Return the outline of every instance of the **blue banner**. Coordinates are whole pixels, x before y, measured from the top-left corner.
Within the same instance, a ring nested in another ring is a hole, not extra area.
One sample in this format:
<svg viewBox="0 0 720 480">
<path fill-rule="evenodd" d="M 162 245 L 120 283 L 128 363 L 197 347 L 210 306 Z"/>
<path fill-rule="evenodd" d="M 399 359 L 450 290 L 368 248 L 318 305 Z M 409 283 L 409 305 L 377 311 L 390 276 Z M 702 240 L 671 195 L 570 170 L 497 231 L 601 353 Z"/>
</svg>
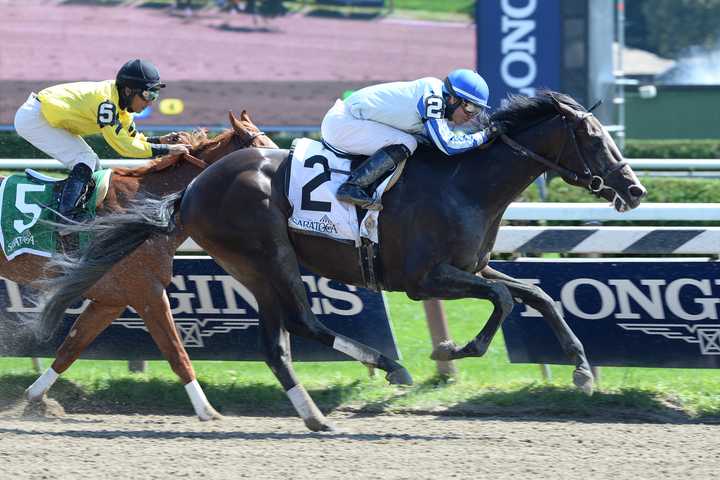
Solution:
<svg viewBox="0 0 720 480">
<path fill-rule="evenodd" d="M 557 301 L 567 322 L 583 344 L 591 365 L 618 366 L 720 368 L 720 262 L 696 261 L 657 261 L 547 261 L 493 262 L 494 268 L 514 277 L 536 284 Z M 517 305 L 503 324 L 503 331 L 511 363 L 569 364 L 552 330 L 537 311 L 526 305 Z"/>
<path fill-rule="evenodd" d="M 174 276 L 167 290 L 176 327 L 192 360 L 263 360 L 258 329 L 258 308 L 255 298 L 245 287 L 222 270 L 214 261 L 207 257 L 177 257 L 174 262 Z M 393 359 L 398 359 L 399 355 L 382 294 L 355 287 L 304 272 L 303 279 L 313 311 L 327 327 L 375 348 Z M 160 353 L 136 312 L 128 309 L 83 352 L 82 358 L 111 359 L 161 359 Z M 9 333 L 0 338 L 0 356 L 52 356 L 83 307 L 79 305 L 66 318 L 63 326 L 55 337 L 46 343 L 39 343 L 27 337 L 12 339 L 13 328 L 2 328 Z M 0 305 L 7 313 L 6 325 L 21 313 L 31 319 L 37 310 L 24 303 L 22 291 L 26 288 L 4 279 L 0 284 Z M 305 361 L 349 360 L 347 356 L 313 341 L 291 336 L 293 360 Z"/>
<path fill-rule="evenodd" d="M 490 105 L 497 108 L 509 93 L 533 96 L 536 89 L 545 88 L 560 90 L 561 66 L 561 23 L 560 0 L 478 0 L 476 10 L 477 52 L 477 70 L 486 80 L 490 89 Z"/>
</svg>

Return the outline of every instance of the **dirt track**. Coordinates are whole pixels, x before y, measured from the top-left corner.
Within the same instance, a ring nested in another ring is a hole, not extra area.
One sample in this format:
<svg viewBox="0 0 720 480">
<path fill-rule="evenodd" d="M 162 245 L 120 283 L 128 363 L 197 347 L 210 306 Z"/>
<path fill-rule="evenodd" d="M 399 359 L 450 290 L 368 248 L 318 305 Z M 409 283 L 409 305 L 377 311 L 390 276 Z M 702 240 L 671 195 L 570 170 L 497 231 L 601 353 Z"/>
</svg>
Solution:
<svg viewBox="0 0 720 480">
<path fill-rule="evenodd" d="M 3 479 L 159 479 L 176 478 L 235 479 L 240 478 L 333 479 L 379 478 L 387 479 L 476 478 L 523 480 L 537 478 L 645 479 L 652 478 L 706 479 L 716 477 L 720 466 L 717 450 L 720 440 L 720 425 L 596 423 L 508 418 L 439 417 L 426 415 L 358 416 L 347 414 L 330 416 L 343 433 L 317 434 L 308 432 L 299 419 L 292 417 L 227 417 L 222 422 L 200 423 L 193 418 L 181 416 L 72 415 L 56 420 L 28 419 L 6 411 L 0 415 L 0 471 Z"/>
<path fill-rule="evenodd" d="M 162 98 L 182 98 L 186 109 L 178 115 L 162 115 L 156 110 L 138 124 L 205 125 L 225 124 L 228 110 L 250 110 L 256 123 L 263 125 L 319 125 L 324 114 L 342 92 L 382 81 L 412 79 L 430 75 L 442 77 L 453 68 L 475 65 L 475 29 L 473 23 L 419 22 L 380 17 L 372 20 L 355 20 L 292 14 L 265 22 L 246 15 L 230 15 L 211 8 L 199 11 L 191 17 L 185 17 L 173 8 L 141 8 L 142 2 L 129 2 L 121 6 L 96 7 L 57 0 L 0 0 L 0 124 L 11 124 L 16 110 L 31 92 L 61 82 L 112 78 L 124 62 L 137 56 L 148 58 L 157 64 L 168 84 Z"/>
</svg>

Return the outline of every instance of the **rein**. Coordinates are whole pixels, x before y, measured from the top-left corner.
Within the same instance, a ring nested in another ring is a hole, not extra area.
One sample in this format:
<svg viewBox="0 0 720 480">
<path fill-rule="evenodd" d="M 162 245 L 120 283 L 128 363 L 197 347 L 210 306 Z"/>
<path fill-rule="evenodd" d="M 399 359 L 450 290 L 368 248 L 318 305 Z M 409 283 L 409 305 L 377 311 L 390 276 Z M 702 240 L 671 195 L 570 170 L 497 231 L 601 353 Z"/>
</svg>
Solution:
<svg viewBox="0 0 720 480">
<path fill-rule="evenodd" d="M 552 120 L 560 115 L 564 126 L 568 132 L 578 157 L 582 162 L 584 170 L 582 174 L 582 178 L 587 178 L 586 186 L 592 193 L 597 193 L 605 188 L 606 180 L 608 176 L 627 165 L 625 161 L 619 162 L 610 169 L 604 172 L 600 175 L 593 174 L 579 146 L 575 132 L 575 128 L 579 123 L 583 123 L 590 117 L 594 115 L 590 112 L 585 112 L 579 119 L 574 126 L 569 123 L 566 115 L 559 113 L 544 121 Z M 548 159 L 538 154 L 517 142 L 505 134 L 500 135 L 500 139 L 522 157 L 530 158 L 544 165 L 550 169 L 557 171 L 563 178 L 567 178 L 572 182 L 581 183 L 581 175 L 577 172 L 561 165 L 560 160 L 564 151 L 567 141 L 567 136 L 554 161 Z"/>
</svg>

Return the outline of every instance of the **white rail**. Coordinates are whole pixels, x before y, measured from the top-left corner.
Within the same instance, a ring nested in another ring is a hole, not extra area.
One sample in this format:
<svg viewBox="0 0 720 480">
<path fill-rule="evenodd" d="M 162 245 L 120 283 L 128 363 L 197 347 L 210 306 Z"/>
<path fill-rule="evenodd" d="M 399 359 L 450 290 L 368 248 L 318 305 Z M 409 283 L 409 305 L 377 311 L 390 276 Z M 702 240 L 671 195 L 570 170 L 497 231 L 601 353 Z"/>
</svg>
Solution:
<svg viewBox="0 0 720 480">
<path fill-rule="evenodd" d="M 631 166 L 636 170 L 661 171 L 716 171 L 720 170 L 720 159 L 654 159 L 627 159 Z M 0 169 L 22 169 L 27 168 L 52 170 L 65 168 L 60 163 L 51 159 L 29 158 L 27 159 L 0 159 Z M 102 159 L 101 164 L 104 168 L 123 167 L 129 167 L 138 166 L 143 164 L 148 160 L 114 159 Z"/>
<path fill-rule="evenodd" d="M 605 203 L 574 203 L 552 202 L 540 203 L 526 202 L 513 202 L 502 218 L 506 220 L 527 221 L 549 220 L 564 221 L 720 221 L 720 203 L 686 203 L 682 204 L 668 203 L 644 203 L 632 211 L 620 213 Z"/>
</svg>

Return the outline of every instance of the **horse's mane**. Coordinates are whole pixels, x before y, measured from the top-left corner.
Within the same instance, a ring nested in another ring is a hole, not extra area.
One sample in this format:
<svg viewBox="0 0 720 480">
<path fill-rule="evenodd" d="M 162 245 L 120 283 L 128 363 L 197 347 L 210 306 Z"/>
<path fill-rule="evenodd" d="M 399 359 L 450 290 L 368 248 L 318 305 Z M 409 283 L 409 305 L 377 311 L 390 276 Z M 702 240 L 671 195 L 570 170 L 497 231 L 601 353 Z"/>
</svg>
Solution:
<svg viewBox="0 0 720 480">
<path fill-rule="evenodd" d="M 117 175 L 136 177 L 144 176 L 151 173 L 161 171 L 176 165 L 181 161 L 183 155 L 178 155 L 168 154 L 148 161 L 147 163 L 138 167 L 130 168 L 119 167 L 113 169 L 113 173 Z M 199 156 L 201 153 L 209 148 L 214 147 L 224 142 L 235 133 L 233 129 L 227 129 L 211 139 L 207 135 L 206 130 L 198 130 L 191 133 L 191 149 L 190 153 L 194 156 Z"/>
<path fill-rule="evenodd" d="M 553 100 L 554 99 L 575 109 L 581 111 L 586 111 L 578 102 L 568 95 L 550 90 L 540 90 L 536 96 L 531 97 L 520 95 L 510 95 L 507 100 L 507 103 L 491 115 L 490 120 L 497 123 L 501 124 L 506 132 L 511 132 L 523 129 L 530 125 L 535 123 L 548 116 L 557 114 L 558 112 Z"/>
</svg>

